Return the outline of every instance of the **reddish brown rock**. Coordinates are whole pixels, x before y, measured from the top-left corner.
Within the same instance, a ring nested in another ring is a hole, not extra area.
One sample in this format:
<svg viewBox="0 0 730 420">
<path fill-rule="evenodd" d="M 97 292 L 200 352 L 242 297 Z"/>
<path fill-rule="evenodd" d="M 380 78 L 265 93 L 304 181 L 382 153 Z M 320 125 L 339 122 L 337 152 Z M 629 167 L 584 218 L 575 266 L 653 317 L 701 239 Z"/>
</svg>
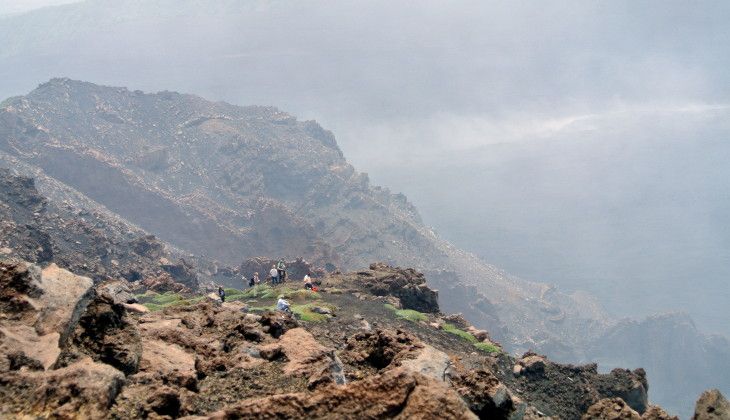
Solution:
<svg viewBox="0 0 730 420">
<path fill-rule="evenodd" d="M 697 401 L 693 420 L 723 420 L 730 419 L 730 404 L 720 392 L 718 389 L 712 389 L 704 392 Z"/>
<path fill-rule="evenodd" d="M 645 412 L 642 416 L 642 420 L 679 420 L 679 417 L 670 415 L 660 407 L 651 405 Z"/>
<path fill-rule="evenodd" d="M 379 330 L 359 332 L 348 339 L 346 347 L 341 357 L 347 362 L 355 364 L 365 364 L 373 367 L 377 369 L 383 369 L 390 366 L 393 362 L 397 362 L 408 358 L 415 358 L 423 346 L 419 339 L 405 331 L 399 330 L 394 331 L 378 329 Z"/>
<path fill-rule="evenodd" d="M 608 399 L 603 399 L 592 405 L 582 417 L 582 420 L 640 420 L 643 418 L 620 398 L 612 398 Z"/>
<path fill-rule="evenodd" d="M 349 419 L 378 418 L 455 419 L 477 419 L 454 391 L 439 382 L 404 369 L 396 369 L 368 379 L 343 386 L 334 386 L 326 387 L 312 393 L 299 393 L 280 395 L 260 399 L 248 400 L 210 415 L 208 419 L 269 418 Z"/>
<path fill-rule="evenodd" d="M 107 418 L 106 413 L 123 385 L 124 375 L 109 365 L 97 363 L 88 358 L 61 369 L 44 372 L 19 372 L 7 373 L 0 376 L 0 416 L 9 418 L 26 416 L 31 417 L 48 417 L 64 419 L 82 418 L 95 419 Z"/>
</svg>

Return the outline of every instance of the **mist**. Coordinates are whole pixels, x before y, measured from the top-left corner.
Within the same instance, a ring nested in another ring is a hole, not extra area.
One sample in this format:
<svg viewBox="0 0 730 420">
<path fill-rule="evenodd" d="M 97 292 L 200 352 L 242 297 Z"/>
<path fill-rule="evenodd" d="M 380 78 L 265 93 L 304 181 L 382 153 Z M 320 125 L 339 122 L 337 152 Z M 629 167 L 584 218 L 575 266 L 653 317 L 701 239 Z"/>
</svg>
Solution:
<svg viewBox="0 0 730 420">
<path fill-rule="evenodd" d="M 151 91 L 167 89 L 192 93 L 237 104 L 272 104 L 301 118 L 315 119 L 335 133 L 341 148 L 358 169 L 369 173 L 374 181 L 406 194 L 445 238 L 524 278 L 554 283 L 567 290 L 591 290 L 618 316 L 680 310 L 692 314 L 705 330 L 727 332 L 727 292 L 720 287 L 726 278 L 730 238 L 722 211 L 727 205 L 726 169 L 717 156 L 726 156 L 730 87 L 726 69 L 730 63 L 730 6 L 725 2 L 556 2 L 547 7 L 529 2 L 330 2 L 224 1 L 211 6 L 199 1 L 89 1 L 0 17 L 0 97 L 25 93 L 44 80 L 61 76 Z M 5 2 L 3 13 L 18 12 L 19 2 Z M 701 171 L 688 180 L 681 172 L 688 167 Z M 672 201 L 668 204 L 656 196 L 663 190 Z"/>
<path fill-rule="evenodd" d="M 687 335 L 700 331 L 730 336 L 727 280 L 730 276 L 730 89 L 730 3 L 723 1 L 493 1 L 342 1 L 64 0 L 5 1 L 0 1 L 0 99 L 26 94 L 50 78 L 63 77 L 149 92 L 176 91 L 239 105 L 272 105 L 303 120 L 314 119 L 333 133 L 347 160 L 377 184 L 405 194 L 439 236 L 515 276 L 554 285 L 564 293 L 587 291 L 595 297 L 618 324 L 616 336 L 633 337 L 619 319 L 679 312 L 689 314 L 650 319 L 645 328 L 678 322 Z M 627 356 L 610 336 L 580 362 L 599 360 L 603 367 L 646 367 L 659 381 L 651 387 L 667 403 L 688 408 L 686 400 L 708 386 L 722 387 L 726 380 L 716 373 L 726 360 L 694 360 L 711 343 L 725 350 L 724 340 L 700 340 L 650 352 L 643 347 Z M 686 381 L 692 391 L 677 386 L 676 355 L 691 354 L 692 362 L 707 363 L 702 377 Z M 636 335 L 642 337 L 644 324 L 638 324 Z"/>
<path fill-rule="evenodd" d="M 224 1 L 211 6 L 200 1 L 88 1 L 0 17 L 0 97 L 24 93 L 55 75 L 150 91 L 177 90 L 237 104 L 272 104 L 303 119 L 315 119 L 334 132 L 347 158 L 376 182 L 406 194 L 442 236 L 521 277 L 555 284 L 567 290 L 591 290 L 617 316 L 684 310 L 699 320 L 702 330 L 727 332 L 727 291 L 721 287 L 728 274 L 728 249 L 726 169 L 718 156 L 727 157 L 730 46 L 730 6 L 725 2 L 556 2 L 547 7 L 529 2 L 330 2 Z M 5 2 L 2 11 L 17 12 L 20 2 Z"/>
</svg>

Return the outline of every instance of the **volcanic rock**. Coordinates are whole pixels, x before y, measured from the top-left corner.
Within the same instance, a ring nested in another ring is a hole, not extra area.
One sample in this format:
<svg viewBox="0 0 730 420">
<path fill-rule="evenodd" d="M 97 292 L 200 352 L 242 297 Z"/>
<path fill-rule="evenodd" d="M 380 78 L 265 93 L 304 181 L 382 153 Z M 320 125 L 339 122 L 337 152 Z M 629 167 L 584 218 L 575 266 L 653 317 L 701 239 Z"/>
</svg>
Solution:
<svg viewBox="0 0 730 420">
<path fill-rule="evenodd" d="M 581 420 L 641 420 L 641 416 L 624 402 L 621 398 L 611 398 L 609 399 L 603 399 L 591 406 Z"/>
<path fill-rule="evenodd" d="M 346 361 L 356 364 L 365 364 L 379 370 L 388 367 L 393 363 L 409 358 L 413 358 L 417 356 L 424 345 L 416 337 L 404 331 L 400 330 L 393 331 L 389 330 L 378 329 L 376 330 L 359 332 L 348 339 L 346 347 L 341 357 Z"/>
<path fill-rule="evenodd" d="M 446 418 L 475 419 L 476 417 L 468 408 L 455 392 L 437 381 L 404 369 L 397 369 L 365 380 L 339 387 L 325 387 L 310 394 L 300 393 L 281 395 L 243 402 L 208 416 L 211 420 L 255 417 L 268 418 L 301 418 L 324 419 L 346 418 L 350 419 L 363 418 L 403 418 L 442 419 Z"/>
<path fill-rule="evenodd" d="M 97 363 L 88 358 L 79 361 L 67 367 L 46 372 L 13 372 L 0 374 L 0 417 L 15 417 L 21 415 L 30 415 L 34 417 L 102 419 L 123 385 L 124 375 L 109 365 Z"/>
<path fill-rule="evenodd" d="M 714 389 L 706 391 L 701 395 L 696 404 L 693 420 L 722 420 L 730 419 L 730 404 L 720 392 L 719 390 Z"/>
</svg>

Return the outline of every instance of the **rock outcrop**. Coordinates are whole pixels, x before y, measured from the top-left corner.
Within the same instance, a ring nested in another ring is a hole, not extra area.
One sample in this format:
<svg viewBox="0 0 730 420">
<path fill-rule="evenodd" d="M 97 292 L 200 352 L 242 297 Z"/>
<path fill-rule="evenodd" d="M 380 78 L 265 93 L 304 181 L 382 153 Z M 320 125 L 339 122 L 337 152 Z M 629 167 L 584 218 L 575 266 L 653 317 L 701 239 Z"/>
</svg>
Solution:
<svg viewBox="0 0 730 420">
<path fill-rule="evenodd" d="M 404 369 L 396 369 L 375 377 L 341 387 L 330 387 L 311 394 L 301 393 L 275 396 L 246 402 L 212 414 L 206 418 L 213 420 L 256 417 L 271 418 L 316 418 L 323 419 L 346 418 L 350 419 L 368 418 L 477 419 L 454 391 L 437 381 Z"/>
<path fill-rule="evenodd" d="M 728 402 L 719 390 L 713 389 L 705 392 L 701 395 L 696 404 L 694 416 L 691 418 L 694 420 L 711 420 L 730 419 L 730 402 Z"/>
<path fill-rule="evenodd" d="M 45 269 L 23 262 L 1 262 L 0 374 L 0 417 L 98 418 L 236 418 L 257 416 L 267 418 L 482 418 L 511 420 L 603 418 L 615 419 L 674 420 L 664 410 L 647 404 L 647 383 L 644 371 L 615 370 L 608 374 L 598 374 L 596 365 L 580 366 L 559 365 L 532 351 L 517 359 L 477 339 L 478 332 L 461 317 L 405 309 L 397 310 L 385 302 L 400 295 L 396 282 L 374 282 L 371 273 L 329 274 L 323 282 L 354 289 L 331 289 L 337 293 L 292 290 L 293 285 L 260 286 L 261 293 L 236 291 L 225 304 L 188 290 L 185 295 L 148 293 L 139 297 L 141 304 L 128 303 L 138 298 L 125 280 L 108 281 L 93 286 L 91 280 L 50 265 Z M 698 404 L 698 418 L 722 418 L 728 403 L 717 393 L 707 393 Z M 293 314 L 270 310 L 279 293 L 290 296 Z M 386 297 L 371 291 L 387 283 Z M 382 273 L 403 271 L 389 267 L 373 266 Z M 150 295 L 163 299 L 156 304 L 143 302 Z M 402 287 L 410 291 L 412 283 L 403 281 Z M 129 310 L 137 304 L 147 310 Z M 330 316 L 314 309 L 326 308 Z"/>
<path fill-rule="evenodd" d="M 15 417 L 30 416 L 40 418 L 79 418 L 100 419 L 107 418 L 107 413 L 124 383 L 124 375 L 109 365 L 94 362 L 88 357 L 61 369 L 45 372 L 19 371 L 1 374 L 0 382 L 4 386 L 0 386 L 0 416 Z"/>
</svg>

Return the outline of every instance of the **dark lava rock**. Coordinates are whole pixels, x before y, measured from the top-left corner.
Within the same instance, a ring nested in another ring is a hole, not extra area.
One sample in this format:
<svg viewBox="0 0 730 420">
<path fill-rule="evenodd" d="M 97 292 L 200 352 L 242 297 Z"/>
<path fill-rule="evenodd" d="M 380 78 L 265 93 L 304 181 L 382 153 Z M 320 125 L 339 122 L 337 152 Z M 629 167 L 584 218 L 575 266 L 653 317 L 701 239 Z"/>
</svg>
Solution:
<svg viewBox="0 0 730 420">
<path fill-rule="evenodd" d="M 135 323 L 130 321 L 123 305 L 115 303 L 112 297 L 105 295 L 98 295 L 89 305 L 69 338 L 68 343 L 61 356 L 60 365 L 67 365 L 83 356 L 88 356 L 95 360 L 111 365 L 128 375 L 135 373 L 138 368 L 141 357 L 142 349 L 141 339 Z"/>
</svg>

